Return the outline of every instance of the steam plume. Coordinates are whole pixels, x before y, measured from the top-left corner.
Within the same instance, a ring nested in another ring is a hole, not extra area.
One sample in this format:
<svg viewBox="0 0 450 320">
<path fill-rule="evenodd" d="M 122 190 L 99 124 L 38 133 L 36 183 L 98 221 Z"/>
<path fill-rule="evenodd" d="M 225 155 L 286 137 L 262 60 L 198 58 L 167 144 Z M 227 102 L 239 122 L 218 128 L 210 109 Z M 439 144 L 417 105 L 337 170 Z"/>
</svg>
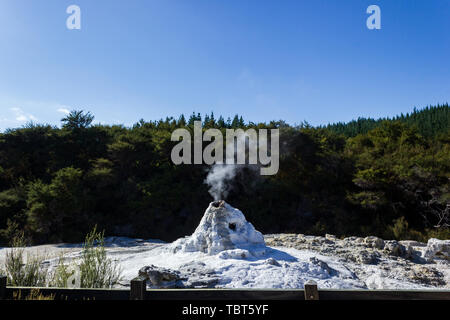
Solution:
<svg viewBox="0 0 450 320">
<path fill-rule="evenodd" d="M 234 178 L 238 170 L 237 169 L 238 166 L 233 164 L 225 164 L 219 163 L 212 166 L 206 178 L 205 183 L 210 187 L 209 192 L 214 199 L 214 200 L 218 200 L 225 199 L 228 195 L 231 186 L 231 182 Z"/>
</svg>

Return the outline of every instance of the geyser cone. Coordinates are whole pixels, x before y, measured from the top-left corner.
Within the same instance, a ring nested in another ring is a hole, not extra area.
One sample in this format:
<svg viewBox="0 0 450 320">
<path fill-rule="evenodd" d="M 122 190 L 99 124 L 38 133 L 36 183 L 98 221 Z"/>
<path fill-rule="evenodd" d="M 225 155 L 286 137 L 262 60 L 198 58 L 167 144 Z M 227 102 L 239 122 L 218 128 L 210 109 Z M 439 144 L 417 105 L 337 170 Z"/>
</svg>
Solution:
<svg viewBox="0 0 450 320">
<path fill-rule="evenodd" d="M 251 223 L 247 221 L 243 213 L 239 210 L 234 208 L 224 201 L 213 201 L 209 206 L 195 231 L 191 236 L 178 240 L 170 246 L 175 251 L 193 252 L 198 251 L 206 253 L 210 255 L 214 255 L 224 251 L 239 249 L 243 250 L 233 252 L 243 255 L 247 254 L 254 255 L 257 251 L 260 255 L 264 250 L 265 244 L 263 235 L 255 229 Z"/>
</svg>

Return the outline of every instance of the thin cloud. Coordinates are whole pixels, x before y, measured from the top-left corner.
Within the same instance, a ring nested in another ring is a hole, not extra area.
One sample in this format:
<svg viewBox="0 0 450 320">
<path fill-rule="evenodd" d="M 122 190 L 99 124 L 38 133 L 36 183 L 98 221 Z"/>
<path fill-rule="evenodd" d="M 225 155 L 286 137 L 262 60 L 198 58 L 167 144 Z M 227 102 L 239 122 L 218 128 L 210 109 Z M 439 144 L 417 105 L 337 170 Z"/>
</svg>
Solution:
<svg viewBox="0 0 450 320">
<path fill-rule="evenodd" d="M 67 115 L 71 113 L 70 112 L 68 109 L 64 108 L 58 108 L 57 111 L 58 112 L 62 113 Z"/>
<path fill-rule="evenodd" d="M 15 107 L 14 108 L 10 108 L 10 109 L 13 113 L 16 121 L 20 122 L 37 121 L 38 119 L 36 117 L 29 113 L 24 112 L 21 108 Z"/>
</svg>

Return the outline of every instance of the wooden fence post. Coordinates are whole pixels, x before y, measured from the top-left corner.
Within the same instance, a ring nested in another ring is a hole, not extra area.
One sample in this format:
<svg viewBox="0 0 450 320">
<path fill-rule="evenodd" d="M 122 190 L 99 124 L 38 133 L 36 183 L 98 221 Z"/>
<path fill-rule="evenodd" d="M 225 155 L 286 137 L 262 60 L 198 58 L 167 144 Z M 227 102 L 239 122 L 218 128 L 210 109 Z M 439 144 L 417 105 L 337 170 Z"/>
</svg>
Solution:
<svg viewBox="0 0 450 320">
<path fill-rule="evenodd" d="M 310 280 L 304 284 L 304 288 L 305 300 L 319 300 L 319 295 L 316 281 Z"/>
<path fill-rule="evenodd" d="M 6 294 L 6 290 L 7 278 L 6 276 L 1 276 L 0 274 L 0 300 L 6 299 L 5 298 Z"/>
<path fill-rule="evenodd" d="M 145 299 L 146 285 L 146 279 L 142 277 L 138 277 L 131 280 L 130 291 L 130 300 L 143 300 Z"/>
</svg>

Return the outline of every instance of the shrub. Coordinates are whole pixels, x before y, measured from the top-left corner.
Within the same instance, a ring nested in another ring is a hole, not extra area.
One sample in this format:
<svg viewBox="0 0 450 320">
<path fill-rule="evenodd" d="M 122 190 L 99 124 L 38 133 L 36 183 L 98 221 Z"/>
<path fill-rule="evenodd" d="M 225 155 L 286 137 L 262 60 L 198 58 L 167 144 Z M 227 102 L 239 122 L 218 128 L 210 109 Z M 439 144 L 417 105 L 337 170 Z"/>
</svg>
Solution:
<svg viewBox="0 0 450 320">
<path fill-rule="evenodd" d="M 434 229 L 428 229 L 426 230 L 426 234 L 428 239 L 433 238 L 444 240 L 450 239 L 450 228 L 436 228 Z"/>
<path fill-rule="evenodd" d="M 65 264 L 63 254 L 59 256 L 58 264 L 53 272 L 49 285 L 52 287 L 66 288 L 70 286 L 76 286 L 75 278 L 74 280 L 73 275 L 78 276 L 74 273 L 76 273 L 75 264 Z"/>
<path fill-rule="evenodd" d="M 109 258 L 107 258 L 106 250 L 104 246 L 104 232 L 97 232 L 96 226 L 86 237 L 83 247 L 81 262 L 80 267 L 79 265 L 81 276 L 81 288 L 109 288 L 120 281 L 122 271 L 116 262 Z"/>
<path fill-rule="evenodd" d="M 12 248 L 6 253 L 5 266 L 5 273 L 7 277 L 8 284 L 12 286 L 23 286 L 32 287 L 45 286 L 48 272 L 47 269 L 42 267 L 42 264 L 45 258 L 35 255 L 27 254 L 26 260 L 24 257 L 24 248 L 25 242 L 23 232 L 21 235 L 14 238 Z"/>
<path fill-rule="evenodd" d="M 122 271 L 116 262 L 107 257 L 106 250 L 104 244 L 104 232 L 98 232 L 95 227 L 86 237 L 81 254 L 81 258 L 79 262 L 74 261 L 70 263 L 65 263 L 62 254 L 59 258 L 58 264 L 53 273 L 50 285 L 54 287 L 68 287 L 95 288 L 110 288 L 120 281 Z"/>
<path fill-rule="evenodd" d="M 426 241 L 426 237 L 420 232 L 409 228 L 409 224 L 403 216 L 395 220 L 393 226 L 389 226 L 388 228 L 390 233 L 392 234 L 395 239 L 400 240 L 407 240 Z"/>
</svg>

